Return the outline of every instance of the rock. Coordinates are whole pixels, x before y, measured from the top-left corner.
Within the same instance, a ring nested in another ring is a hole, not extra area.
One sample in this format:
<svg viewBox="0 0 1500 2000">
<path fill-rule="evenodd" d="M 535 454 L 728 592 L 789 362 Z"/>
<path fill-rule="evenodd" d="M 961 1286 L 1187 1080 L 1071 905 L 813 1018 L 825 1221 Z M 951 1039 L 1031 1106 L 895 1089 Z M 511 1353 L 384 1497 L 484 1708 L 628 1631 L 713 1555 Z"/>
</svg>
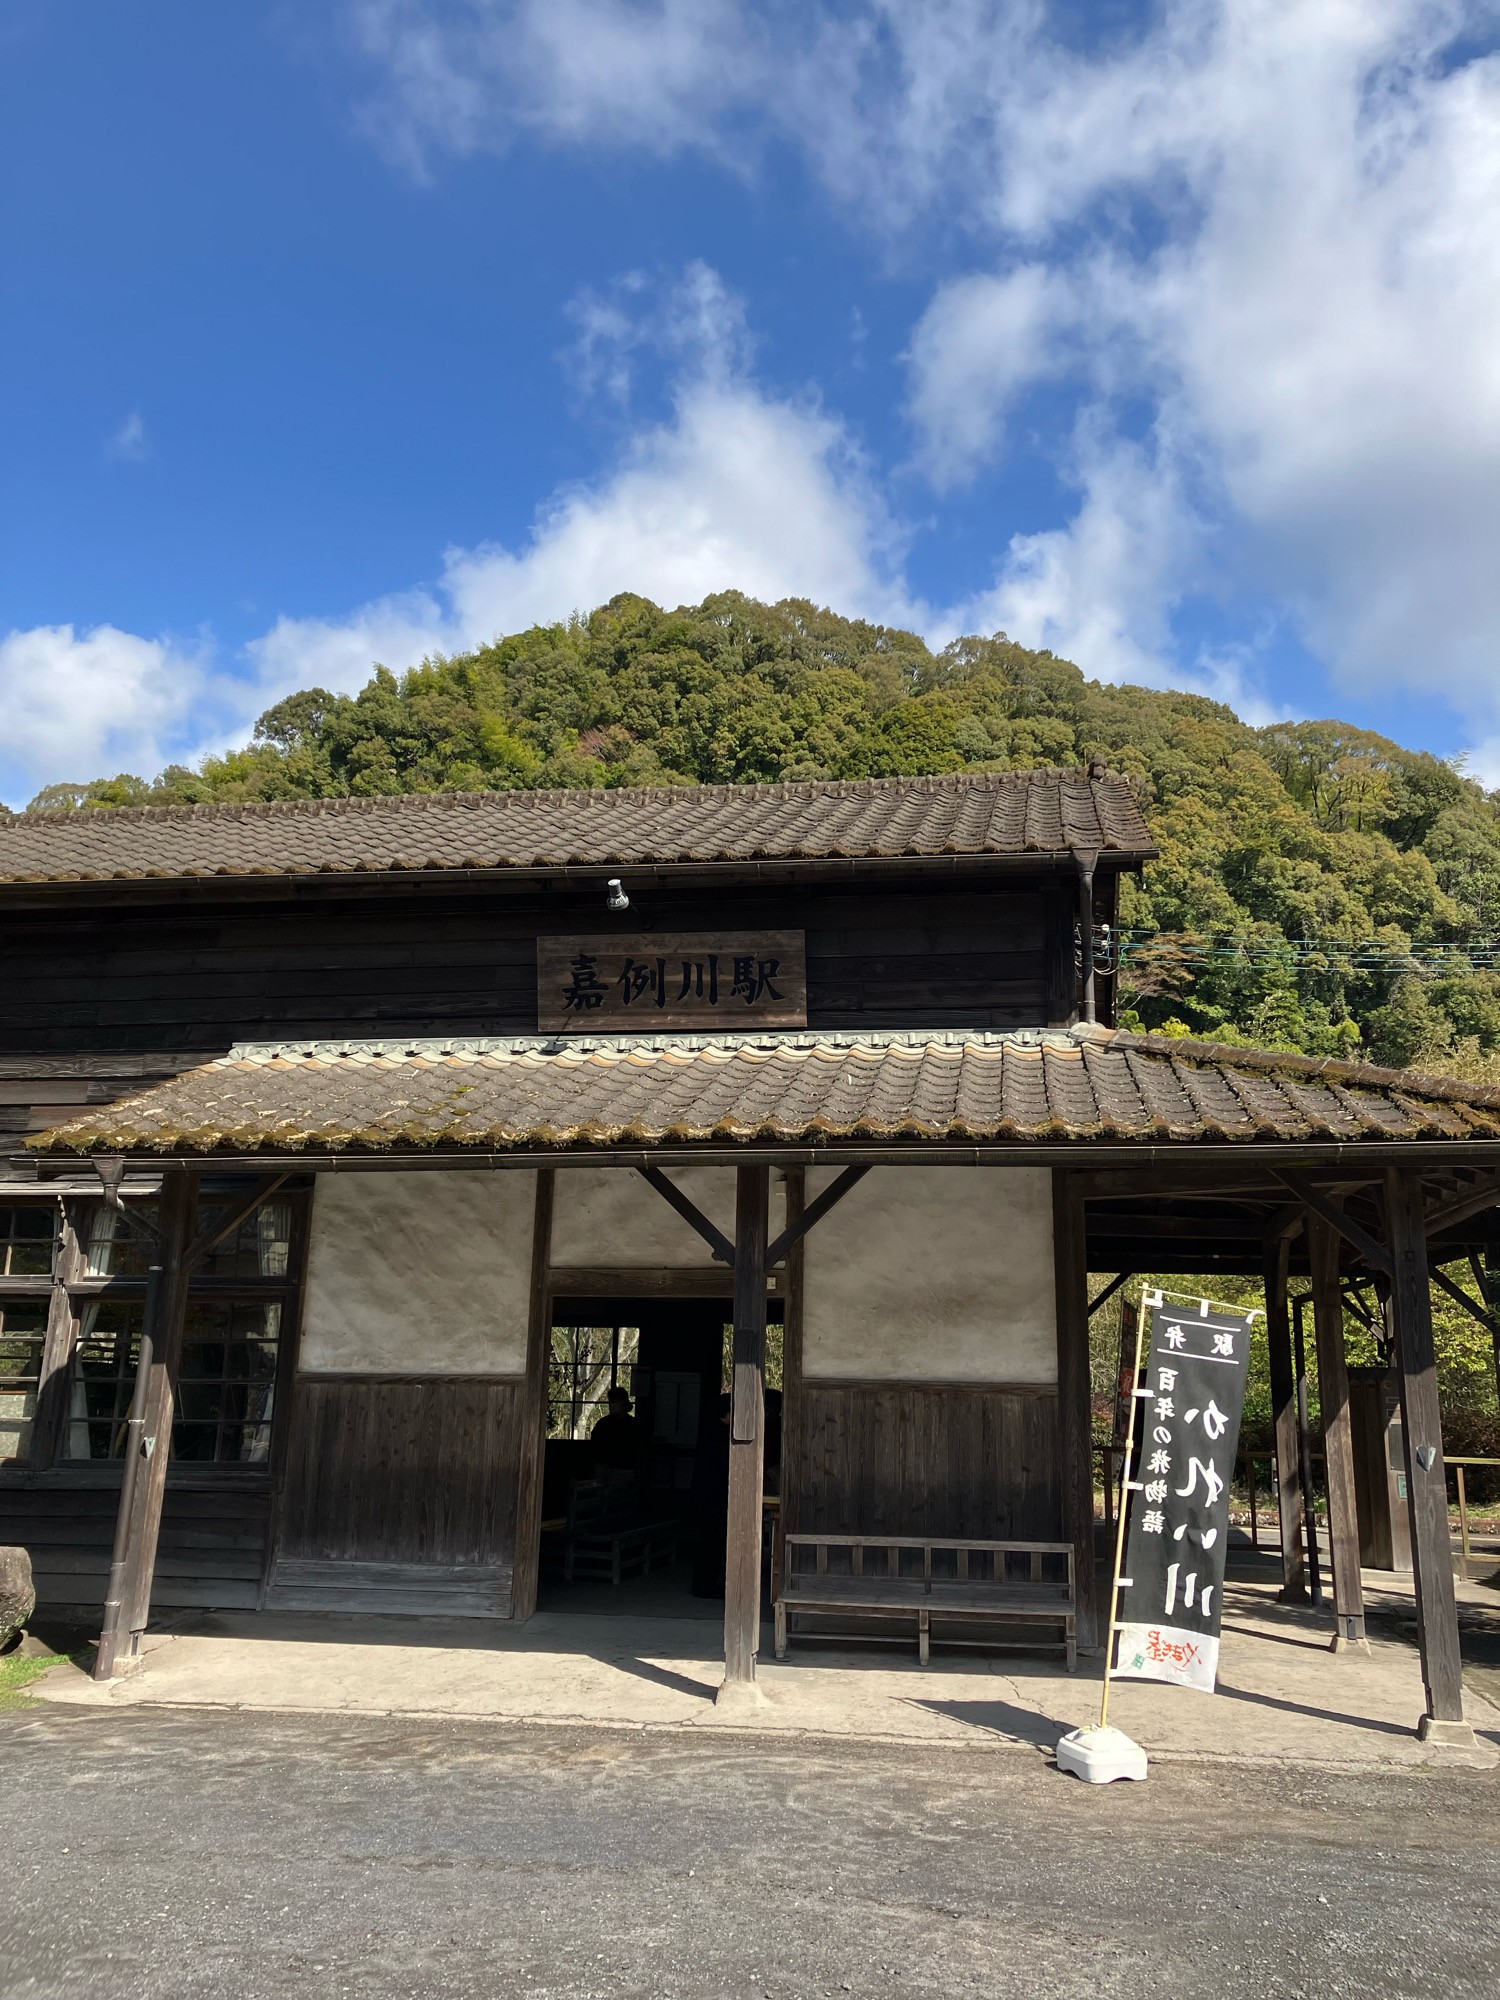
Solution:
<svg viewBox="0 0 1500 2000">
<path fill-rule="evenodd" d="M 36 1600 L 29 1554 L 24 1548 L 17 1546 L 0 1546 L 0 1651 L 4 1650 L 24 1627 L 34 1610 Z"/>
</svg>

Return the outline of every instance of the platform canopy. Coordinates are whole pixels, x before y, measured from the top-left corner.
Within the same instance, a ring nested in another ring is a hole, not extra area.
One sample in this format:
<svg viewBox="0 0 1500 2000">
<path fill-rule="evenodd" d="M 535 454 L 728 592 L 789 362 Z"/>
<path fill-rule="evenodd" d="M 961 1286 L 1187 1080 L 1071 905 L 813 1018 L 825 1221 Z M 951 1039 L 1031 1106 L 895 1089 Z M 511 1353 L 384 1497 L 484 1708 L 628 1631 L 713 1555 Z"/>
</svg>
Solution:
<svg viewBox="0 0 1500 2000">
<path fill-rule="evenodd" d="M 1091 1166 L 1123 1160 L 1336 1161 L 1375 1173 L 1391 1157 L 1435 1168 L 1446 1160 L 1500 1164 L 1500 1090 L 1366 1066 L 1089 1027 L 1046 1033 L 783 1034 L 715 1040 L 692 1037 L 248 1044 L 121 1102 L 95 1108 L 28 1141 L 40 1164 L 95 1154 L 186 1165 L 292 1159 L 309 1166 L 606 1159 L 631 1154 L 743 1157 L 751 1150 L 800 1159 L 869 1157 Z"/>
</svg>

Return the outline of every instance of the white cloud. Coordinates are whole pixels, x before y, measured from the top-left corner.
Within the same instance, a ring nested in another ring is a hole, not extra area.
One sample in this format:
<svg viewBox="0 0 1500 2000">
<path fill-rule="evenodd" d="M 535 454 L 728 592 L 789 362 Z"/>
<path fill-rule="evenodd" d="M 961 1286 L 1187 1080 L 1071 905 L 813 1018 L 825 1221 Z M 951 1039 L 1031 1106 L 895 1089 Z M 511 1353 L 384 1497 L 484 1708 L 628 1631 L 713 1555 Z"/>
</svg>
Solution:
<svg viewBox="0 0 1500 2000">
<path fill-rule="evenodd" d="M 1174 601 L 1208 586 L 1288 621 L 1349 690 L 1442 685 L 1481 733 L 1499 727 L 1500 524 L 1500 70 L 1494 0 L 1167 0 L 1089 45 L 1047 0 L 678 0 L 379 0 L 359 9 L 367 51 L 385 63 L 386 104 L 409 149 L 501 145 L 523 130 L 555 143 L 749 158 L 757 133 L 798 149 L 851 217 L 892 244 L 968 243 L 913 333 L 911 413 L 926 470 L 948 483 L 1003 453 L 1007 412 L 1039 380 L 1069 398 L 1107 461 L 1110 437 L 1148 437 L 1141 474 L 1125 486 L 1088 478 L 1064 410 L 1060 467 L 1081 481 L 1072 527 L 1024 538 L 1005 556 L 1007 602 L 1036 621 L 1021 637 L 1068 629 L 1107 648 L 1092 668 L 1136 653 L 1161 674 L 1189 669 L 1166 622 Z M 1166 540 L 1146 553 L 1153 589 L 1102 552 L 1140 541 L 1139 520 L 1104 521 L 1111 490 L 1148 511 Z M 1114 575 L 1118 594 L 1083 609 Z"/>
<path fill-rule="evenodd" d="M 665 156 L 691 146 L 728 158 L 733 149 L 725 120 L 765 69 L 759 39 L 734 0 L 484 0 L 350 0 L 349 17 L 356 46 L 377 68 L 382 83 L 360 114 L 363 128 L 378 146 L 420 173 L 432 151 L 499 152 L 527 133 L 576 144 L 626 146 Z"/>
<path fill-rule="evenodd" d="M 515 551 L 498 545 L 449 550 L 437 588 L 383 599 L 339 620 L 284 619 L 249 649 L 258 682 L 269 696 L 315 682 L 336 688 L 359 685 L 374 658 L 399 668 L 428 653 L 463 650 L 508 632 L 587 611 L 626 589 L 674 606 L 729 587 L 767 598 L 804 596 L 870 617 L 906 623 L 925 614 L 910 602 L 900 582 L 900 538 L 854 444 L 838 419 L 816 405 L 769 395 L 746 373 L 742 313 L 713 272 L 697 265 L 644 315 L 645 334 L 632 322 L 610 323 L 622 346 L 658 336 L 681 365 L 668 419 L 639 427 L 601 479 L 562 490 L 540 511 L 527 545 Z"/>
<path fill-rule="evenodd" d="M 205 730 L 206 664 L 202 653 L 166 639 L 146 639 L 105 624 L 82 632 L 67 624 L 14 631 L 0 637 L 0 706 L 7 716 L 0 779 L 8 804 L 23 804 L 42 783 L 85 780 L 123 770 L 154 772 L 174 754 L 184 737 Z"/>
<path fill-rule="evenodd" d="M 117 460 L 129 462 L 141 462 L 148 454 L 148 442 L 145 422 L 138 411 L 131 411 L 106 441 L 106 456 Z"/>
</svg>

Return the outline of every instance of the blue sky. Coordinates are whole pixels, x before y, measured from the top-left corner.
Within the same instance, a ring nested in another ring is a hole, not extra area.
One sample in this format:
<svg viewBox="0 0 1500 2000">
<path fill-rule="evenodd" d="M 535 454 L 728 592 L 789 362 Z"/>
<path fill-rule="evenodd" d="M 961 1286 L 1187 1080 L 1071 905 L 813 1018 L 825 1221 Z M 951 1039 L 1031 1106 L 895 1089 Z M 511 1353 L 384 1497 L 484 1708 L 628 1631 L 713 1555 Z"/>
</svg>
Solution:
<svg viewBox="0 0 1500 2000">
<path fill-rule="evenodd" d="M 258 711 L 297 685 L 359 686 L 375 658 L 397 667 L 636 589 L 669 603 L 733 585 L 917 626 L 933 639 L 1000 628 L 1106 677 L 1213 691 L 1252 717 L 1339 714 L 1500 775 L 1500 71 L 1492 7 L 1431 0 L 1067 0 L 761 0 L 329 0 L 319 4 L 9 0 L 0 10 L 0 173 L 4 173 L 0 450 L 0 796 L 17 805 L 44 783 L 159 765 L 244 738 Z"/>
</svg>

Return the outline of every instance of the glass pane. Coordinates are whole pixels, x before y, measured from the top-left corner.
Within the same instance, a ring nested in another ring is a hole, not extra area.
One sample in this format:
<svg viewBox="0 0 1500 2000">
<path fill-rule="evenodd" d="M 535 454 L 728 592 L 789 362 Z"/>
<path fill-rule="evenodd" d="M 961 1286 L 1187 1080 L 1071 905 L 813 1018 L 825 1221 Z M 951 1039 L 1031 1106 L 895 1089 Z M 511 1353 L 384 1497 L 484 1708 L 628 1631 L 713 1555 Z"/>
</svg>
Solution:
<svg viewBox="0 0 1500 2000">
<path fill-rule="evenodd" d="M 234 1237 L 216 1247 L 202 1265 L 204 1275 L 273 1278 L 286 1277 L 289 1271 L 292 1210 L 289 1203 L 269 1202 L 241 1224 Z M 223 1205 L 200 1208 L 198 1230 L 208 1229 L 214 1216 L 222 1212 Z"/>
<path fill-rule="evenodd" d="M 174 1454 L 198 1462 L 265 1464 L 268 1457 L 282 1305 L 276 1301 L 222 1301 L 197 1298 L 189 1302 L 179 1385 L 179 1421 L 174 1430 Z"/>
<path fill-rule="evenodd" d="M 121 1455 L 124 1443 L 124 1428 L 133 1391 L 143 1310 L 142 1302 L 109 1300 L 92 1303 L 84 1307 L 70 1390 L 64 1455 L 71 1459 L 107 1458 Z"/>
<path fill-rule="evenodd" d="M 40 1302 L 9 1302 L 0 1313 L 0 1460 L 19 1460 L 29 1455 L 48 1309 Z"/>
<path fill-rule="evenodd" d="M 54 1267 L 60 1214 L 55 1203 L 36 1203 L 0 1208 L 0 1275 L 49 1277 Z"/>
<path fill-rule="evenodd" d="M 88 1236 L 87 1271 L 90 1276 L 120 1276 L 145 1277 L 149 1261 L 144 1244 L 128 1227 L 117 1211 L 102 1204 L 95 1206 L 89 1219 Z M 157 1220 L 157 1205 L 152 1204 L 132 1204 L 131 1212 L 152 1223 Z"/>
</svg>

